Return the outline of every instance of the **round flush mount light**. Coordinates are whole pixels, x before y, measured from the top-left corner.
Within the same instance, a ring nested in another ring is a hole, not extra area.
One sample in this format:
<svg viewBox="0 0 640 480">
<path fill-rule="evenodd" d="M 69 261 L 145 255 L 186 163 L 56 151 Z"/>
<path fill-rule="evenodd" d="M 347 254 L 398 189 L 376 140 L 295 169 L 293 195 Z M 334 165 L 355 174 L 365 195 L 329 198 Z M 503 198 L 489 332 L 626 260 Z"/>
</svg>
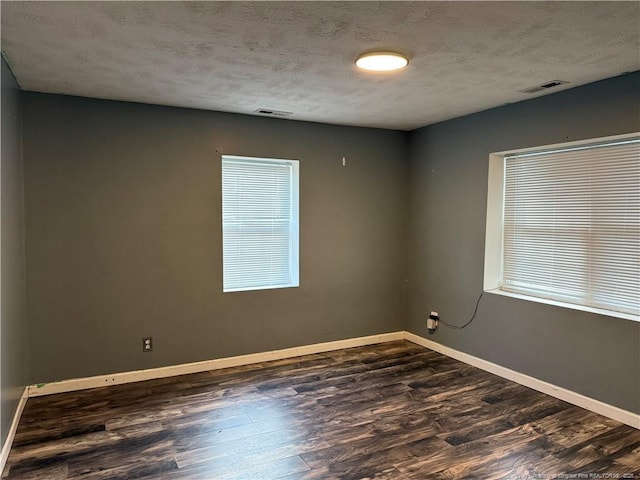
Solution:
<svg viewBox="0 0 640 480">
<path fill-rule="evenodd" d="M 409 62 L 408 58 L 402 54 L 391 52 L 372 52 L 374 53 L 361 54 L 356 60 L 356 66 L 361 69 L 369 71 L 384 72 L 399 70 L 407 66 Z"/>
</svg>

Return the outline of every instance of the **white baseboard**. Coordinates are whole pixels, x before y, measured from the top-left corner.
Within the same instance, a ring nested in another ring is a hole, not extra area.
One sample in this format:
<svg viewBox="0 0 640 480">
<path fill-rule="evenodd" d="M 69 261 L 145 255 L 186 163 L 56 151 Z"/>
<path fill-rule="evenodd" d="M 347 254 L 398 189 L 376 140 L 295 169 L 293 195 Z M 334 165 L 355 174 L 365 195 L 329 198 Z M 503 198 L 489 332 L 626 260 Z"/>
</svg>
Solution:
<svg viewBox="0 0 640 480">
<path fill-rule="evenodd" d="M 278 350 L 157 368 L 68 380 L 44 384 L 28 386 L 28 396 L 32 397 L 92 388 L 174 376 L 290 358 L 299 356 L 398 340 L 406 340 L 507 379 L 570 403 L 640 429 L 640 415 L 625 410 L 496 364 L 451 348 L 406 331 L 389 333 L 302 346 Z"/>
<path fill-rule="evenodd" d="M 67 380 L 29 386 L 28 397 L 33 397 L 99 387 L 154 379 L 226 368 L 289 358 L 316 353 L 320 353 L 404 339 L 404 331 L 388 333 L 321 343 L 257 353 L 157 368 Z"/>
<path fill-rule="evenodd" d="M 451 348 L 409 332 L 404 332 L 406 340 L 481 369 L 564 401 L 618 421 L 635 428 L 640 429 L 640 415 L 605 403 L 570 390 L 552 384 L 513 370 Z"/>
<path fill-rule="evenodd" d="M 4 470 L 15 436 L 20 419 L 28 398 L 28 388 L 24 388 L 23 392 L 18 403 L 10 428 L 2 448 L 0 455 L 0 476 Z"/>
</svg>

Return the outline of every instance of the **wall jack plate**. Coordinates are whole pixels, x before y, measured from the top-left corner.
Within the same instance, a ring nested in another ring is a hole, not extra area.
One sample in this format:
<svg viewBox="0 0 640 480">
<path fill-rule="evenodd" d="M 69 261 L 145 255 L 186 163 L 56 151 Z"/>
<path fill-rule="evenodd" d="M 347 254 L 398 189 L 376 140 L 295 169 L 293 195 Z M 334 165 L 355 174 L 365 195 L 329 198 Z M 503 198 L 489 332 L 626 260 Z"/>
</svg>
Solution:
<svg viewBox="0 0 640 480">
<path fill-rule="evenodd" d="M 142 348 L 143 352 L 149 352 L 153 351 L 153 346 L 152 337 L 144 337 L 142 340 Z"/>
<path fill-rule="evenodd" d="M 430 335 L 434 334 L 438 327 L 439 319 L 438 312 L 432 311 L 431 311 L 429 316 L 427 320 L 427 326 L 428 332 Z"/>
</svg>

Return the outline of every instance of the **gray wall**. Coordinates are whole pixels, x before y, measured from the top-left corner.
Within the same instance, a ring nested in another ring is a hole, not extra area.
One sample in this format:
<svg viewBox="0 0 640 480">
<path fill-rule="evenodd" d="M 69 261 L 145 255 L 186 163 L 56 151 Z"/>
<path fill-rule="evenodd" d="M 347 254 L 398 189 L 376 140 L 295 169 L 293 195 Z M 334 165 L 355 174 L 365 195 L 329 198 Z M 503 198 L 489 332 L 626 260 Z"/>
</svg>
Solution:
<svg viewBox="0 0 640 480">
<path fill-rule="evenodd" d="M 443 320 L 461 324 L 471 316 L 477 297 L 482 290 L 488 165 L 488 154 L 493 152 L 631 132 L 640 130 L 640 73 L 635 73 L 426 127 L 413 132 L 410 145 L 409 280 L 407 329 L 448 346 L 631 411 L 640 413 L 640 323 L 488 294 L 483 295 L 475 321 L 465 330 L 440 329 L 432 336 L 427 335 L 425 321 L 430 309 L 437 310 Z"/>
<path fill-rule="evenodd" d="M 401 330 L 405 319 L 406 226 L 408 133 L 402 132 L 333 126 L 211 112 L 30 93 L 24 93 L 24 121 L 27 266 L 31 364 L 30 382 L 40 382 L 162 366 Z M 302 158 L 300 174 L 301 250 L 299 288 L 222 294 L 220 153 L 283 158 Z M 154 337 L 154 352 L 142 354 L 141 337 L 149 335 Z M 341 156 L 347 157 L 347 167 L 342 167 Z"/>
<path fill-rule="evenodd" d="M 31 362 L 30 383 L 169 365 L 405 329 L 427 337 L 424 322 L 429 309 L 437 309 L 445 321 L 466 321 L 482 288 L 488 156 L 490 152 L 624 133 L 640 129 L 639 88 L 640 74 L 636 73 L 438 124 L 408 133 L 294 122 L 228 114 L 30 93 L 23 94 L 28 298 Z M 441 328 L 432 340 L 634 412 L 640 412 L 640 327 L 639 323 L 485 294 L 475 322 L 462 332 Z M 220 153 L 303 159 L 301 169 L 301 288 L 222 294 L 220 200 Z M 141 336 L 154 336 L 155 352 L 141 353 Z M 344 154 L 349 166 L 340 166 Z"/>
<path fill-rule="evenodd" d="M 0 377 L 1 399 L 0 437 L 3 446 L 21 395 L 27 382 L 27 334 L 25 288 L 25 265 L 23 203 L 23 182 L 20 93 L 16 82 L 7 64 L 1 59 L 1 118 L 2 126 L 1 149 L 1 291 L 0 299 L 1 365 Z"/>
</svg>

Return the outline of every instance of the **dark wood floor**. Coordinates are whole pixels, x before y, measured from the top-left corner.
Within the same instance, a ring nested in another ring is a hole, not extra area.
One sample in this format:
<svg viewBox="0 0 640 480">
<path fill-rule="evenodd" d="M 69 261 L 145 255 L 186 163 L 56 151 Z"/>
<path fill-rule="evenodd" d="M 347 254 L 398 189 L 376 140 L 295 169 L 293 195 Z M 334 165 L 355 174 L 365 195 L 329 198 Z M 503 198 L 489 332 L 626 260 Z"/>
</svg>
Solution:
<svg viewBox="0 0 640 480">
<path fill-rule="evenodd" d="M 640 431 L 487 373 L 408 342 L 390 343 L 184 376 L 29 399 L 2 479 L 184 479 L 311 480 L 348 479 L 409 480 L 474 478 L 489 479 L 563 478 L 640 478 Z"/>
</svg>

